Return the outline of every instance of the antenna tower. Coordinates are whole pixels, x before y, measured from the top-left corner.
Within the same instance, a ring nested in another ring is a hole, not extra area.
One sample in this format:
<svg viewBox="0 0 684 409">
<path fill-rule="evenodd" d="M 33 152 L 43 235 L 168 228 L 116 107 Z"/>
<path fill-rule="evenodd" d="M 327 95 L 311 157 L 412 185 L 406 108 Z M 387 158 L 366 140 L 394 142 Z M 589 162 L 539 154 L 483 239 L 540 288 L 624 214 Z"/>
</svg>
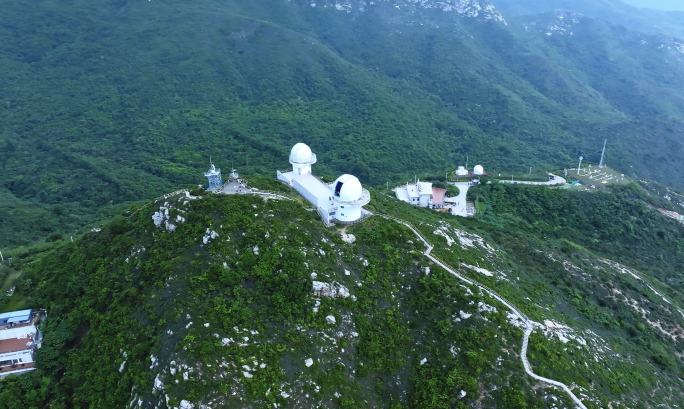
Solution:
<svg viewBox="0 0 684 409">
<path fill-rule="evenodd" d="M 600 162 L 599 167 L 599 168 L 603 168 L 605 166 L 604 163 L 605 147 L 606 149 L 607 138 L 605 141 L 604 139 L 604 144 L 603 148 Z"/>
</svg>

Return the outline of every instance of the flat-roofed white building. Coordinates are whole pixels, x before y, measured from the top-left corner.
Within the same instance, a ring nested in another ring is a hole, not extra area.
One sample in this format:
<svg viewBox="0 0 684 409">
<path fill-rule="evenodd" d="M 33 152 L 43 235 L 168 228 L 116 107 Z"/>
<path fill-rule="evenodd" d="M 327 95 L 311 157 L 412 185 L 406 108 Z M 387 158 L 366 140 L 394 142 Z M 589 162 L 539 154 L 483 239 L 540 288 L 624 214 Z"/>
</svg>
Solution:
<svg viewBox="0 0 684 409">
<path fill-rule="evenodd" d="M 317 161 L 316 156 L 306 144 L 298 143 L 291 149 L 290 160 L 293 168 L 291 172 L 282 173 L 277 170 L 277 178 L 293 188 L 312 204 L 316 207 L 325 224 L 329 225 L 336 221 L 345 222 L 354 222 L 363 218 L 368 212 L 362 207 L 370 202 L 370 194 L 368 190 L 362 188 L 360 181 L 354 176 L 346 174 L 341 176 L 334 182 L 329 184 L 316 177 L 312 172 L 311 166 Z"/>
<path fill-rule="evenodd" d="M 432 187 L 432 183 L 416 181 L 414 184 L 407 183 L 406 185 L 399 186 L 393 189 L 395 193 L 396 198 L 403 201 L 417 206 L 435 208 L 444 208 L 444 197 L 446 190 L 444 189 Z"/>
</svg>

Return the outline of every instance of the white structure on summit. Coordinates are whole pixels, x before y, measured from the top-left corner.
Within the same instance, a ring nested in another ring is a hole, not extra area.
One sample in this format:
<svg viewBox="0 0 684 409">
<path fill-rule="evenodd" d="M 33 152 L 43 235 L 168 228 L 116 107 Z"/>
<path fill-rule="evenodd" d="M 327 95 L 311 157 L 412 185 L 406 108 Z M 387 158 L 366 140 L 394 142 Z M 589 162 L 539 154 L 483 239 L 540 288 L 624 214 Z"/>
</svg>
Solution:
<svg viewBox="0 0 684 409">
<path fill-rule="evenodd" d="M 203 175 L 208 178 L 208 190 L 212 191 L 213 190 L 219 190 L 223 184 L 223 181 L 221 177 L 221 173 L 220 169 L 215 167 L 212 163 L 208 172 Z"/>
<path fill-rule="evenodd" d="M 473 170 L 473 174 L 477 176 L 480 176 L 484 175 L 484 170 L 483 166 L 479 165 L 476 165 Z"/>
<path fill-rule="evenodd" d="M 290 161 L 293 171 L 284 173 L 277 171 L 277 178 L 292 187 L 317 208 L 325 224 L 329 225 L 336 221 L 345 222 L 354 222 L 359 220 L 369 213 L 361 207 L 370 202 L 370 194 L 368 190 L 364 189 L 359 181 L 355 176 L 344 174 L 331 184 L 326 183 L 312 174 L 311 165 L 317 162 L 316 156 L 306 144 L 298 143 L 292 148 L 290 155 Z"/>
<path fill-rule="evenodd" d="M 393 189 L 397 198 L 398 199 L 413 205 L 424 207 L 437 208 L 444 208 L 444 197 L 446 190 L 444 189 L 433 187 L 431 182 L 421 182 L 418 180 L 413 184 L 408 183 L 405 185 L 399 186 Z"/>
<path fill-rule="evenodd" d="M 316 156 L 306 144 L 302 143 L 298 143 L 292 148 L 289 160 L 293 167 L 293 173 L 300 175 L 303 174 L 311 174 L 311 167 L 317 160 Z"/>
</svg>

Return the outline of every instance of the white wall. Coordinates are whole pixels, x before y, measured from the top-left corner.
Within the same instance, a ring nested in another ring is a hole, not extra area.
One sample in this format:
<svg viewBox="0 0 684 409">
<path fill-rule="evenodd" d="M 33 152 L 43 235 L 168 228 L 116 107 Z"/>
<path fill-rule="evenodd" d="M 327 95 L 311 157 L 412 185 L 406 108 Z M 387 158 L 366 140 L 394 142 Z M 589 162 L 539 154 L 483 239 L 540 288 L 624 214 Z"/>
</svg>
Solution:
<svg viewBox="0 0 684 409">
<path fill-rule="evenodd" d="M 361 206 L 339 205 L 337 210 L 335 214 L 335 219 L 345 222 L 350 222 L 358 220 L 361 218 Z"/>
</svg>

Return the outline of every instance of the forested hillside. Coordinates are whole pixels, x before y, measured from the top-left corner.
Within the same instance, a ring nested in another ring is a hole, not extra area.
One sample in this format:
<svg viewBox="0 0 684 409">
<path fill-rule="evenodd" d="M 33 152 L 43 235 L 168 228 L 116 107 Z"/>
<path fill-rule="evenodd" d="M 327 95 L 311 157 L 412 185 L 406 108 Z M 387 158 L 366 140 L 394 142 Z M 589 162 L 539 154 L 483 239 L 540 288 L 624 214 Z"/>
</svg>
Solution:
<svg viewBox="0 0 684 409">
<path fill-rule="evenodd" d="M 27 307 L 45 307 L 49 312 L 35 372 L 0 382 L 0 408 L 47 407 L 219 408 L 252 407 L 307 408 L 326 407 L 550 409 L 572 407 L 565 392 L 538 384 L 524 372 L 520 359 L 523 323 L 485 292 L 458 279 L 424 257 L 425 246 L 409 228 L 378 215 L 393 215 L 412 223 L 434 246 L 433 253 L 463 276 L 489 286 L 523 311 L 535 325 L 526 353 L 536 373 L 568 384 L 588 408 L 677 408 L 684 403 L 682 372 L 684 296 L 680 290 L 684 228 L 650 208 L 661 200 L 636 185 L 587 193 L 494 183 L 471 191 L 483 210 L 478 218 L 459 218 L 399 202 L 386 192 L 373 189 L 370 207 L 377 215 L 355 225 L 325 228 L 316 213 L 298 200 L 266 200 L 256 195 L 177 194 L 118 217 L 76 241 L 56 245 L 53 251 L 20 260 L 14 267 L 22 271 L 15 297 L 24 297 Z"/>
<path fill-rule="evenodd" d="M 0 165 L 0 246 L 23 244 L 72 233 L 135 202 L 185 185 L 200 183 L 210 156 L 225 171 L 233 164 L 244 174 L 270 175 L 286 165 L 289 146 L 304 140 L 318 153 L 320 173 L 350 172 L 372 185 L 421 172 L 439 172 L 464 162 L 466 155 L 490 169 L 511 172 L 537 167 L 564 167 L 581 155 L 597 162 L 603 138 L 610 138 L 607 162 L 627 174 L 647 177 L 681 187 L 681 162 L 683 113 L 681 43 L 658 34 L 644 34 L 589 17 L 552 13 L 522 17 L 502 15 L 487 3 L 382 1 L 372 5 L 354 1 L 343 7 L 327 2 L 265 0 L 247 1 L 73 1 L 18 1 L 4 6 L 0 19 Z"/>
</svg>

